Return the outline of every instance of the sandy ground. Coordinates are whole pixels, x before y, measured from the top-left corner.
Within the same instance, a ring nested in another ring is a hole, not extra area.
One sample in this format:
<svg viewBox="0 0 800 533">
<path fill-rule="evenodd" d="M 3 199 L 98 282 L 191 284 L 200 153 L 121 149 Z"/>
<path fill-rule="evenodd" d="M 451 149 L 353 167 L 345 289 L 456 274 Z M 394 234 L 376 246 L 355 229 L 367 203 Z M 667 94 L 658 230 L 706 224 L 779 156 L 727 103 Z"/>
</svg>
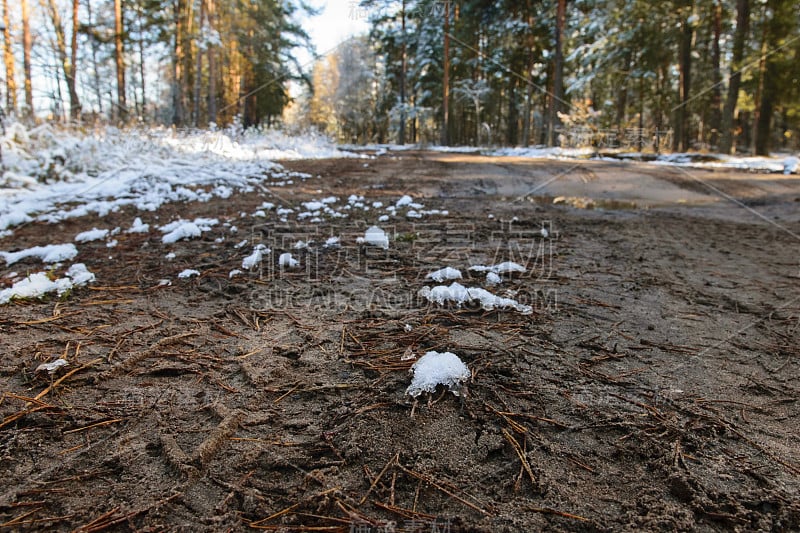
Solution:
<svg viewBox="0 0 800 533">
<path fill-rule="evenodd" d="M 800 529 L 800 410 L 798 403 L 800 303 L 800 188 L 797 177 L 708 171 L 614 162 L 537 161 L 452 154 L 404 153 L 371 160 L 297 161 L 287 167 L 320 176 L 292 186 L 200 204 L 169 205 L 148 217 L 163 222 L 179 217 L 210 216 L 237 223 L 240 235 L 215 243 L 226 232 L 220 225 L 197 240 L 163 246 L 158 235 L 119 234 L 119 246 L 109 251 L 102 242 L 82 245 L 80 258 L 99 276 L 95 286 L 74 290 L 68 298 L 16 303 L 1 309 L 2 355 L 0 362 L 0 530 L 224 531 L 228 530 L 405 532 L 598 531 L 787 531 Z M 393 239 L 387 251 L 354 243 L 376 216 L 369 213 L 314 224 L 239 217 L 268 200 L 290 205 L 333 194 L 344 198 L 353 193 L 390 204 L 406 193 L 449 215 L 382 223 Z M 533 314 L 437 306 L 417 297 L 428 272 L 447 265 L 462 269 L 465 285 L 484 286 L 483 275 L 466 273 L 469 265 L 519 261 L 528 268 L 492 290 L 532 306 Z M 453 351 L 467 363 L 473 376 L 458 397 L 444 391 L 415 401 L 405 394 L 412 362 L 428 350 Z M 53 225 L 30 224 L 0 243 L 3 251 L 69 239 L 94 225 L 128 227 L 138 212 L 119 212 L 104 219 L 86 218 Z M 229 279 L 248 249 L 234 248 L 242 237 L 273 249 L 260 271 Z M 276 257 L 299 239 L 322 242 L 330 235 L 342 236 L 342 248 L 311 247 L 298 253 L 301 269 L 280 270 Z M 71 363 L 52 376 L 33 372 L 40 363 L 62 353 Z M 200 278 L 175 279 L 185 267 L 201 270 Z M 12 270 L 40 268 L 36 263 L 19 263 Z"/>
</svg>

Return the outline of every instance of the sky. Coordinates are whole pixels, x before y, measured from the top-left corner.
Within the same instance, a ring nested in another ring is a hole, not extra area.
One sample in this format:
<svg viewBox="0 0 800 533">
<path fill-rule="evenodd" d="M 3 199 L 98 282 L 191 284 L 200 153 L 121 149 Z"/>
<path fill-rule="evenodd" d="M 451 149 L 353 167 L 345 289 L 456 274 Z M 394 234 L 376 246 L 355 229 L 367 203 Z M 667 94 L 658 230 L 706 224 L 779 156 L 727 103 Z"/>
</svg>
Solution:
<svg viewBox="0 0 800 533">
<path fill-rule="evenodd" d="M 315 45 L 318 54 L 323 54 L 329 51 L 348 38 L 354 35 L 368 32 L 369 28 L 368 20 L 369 12 L 367 8 L 359 7 L 359 0 L 318 0 L 310 2 L 315 8 L 322 8 L 321 14 L 308 18 L 302 21 L 304 27 Z M 310 56 L 301 56 L 306 57 L 310 60 Z"/>
</svg>

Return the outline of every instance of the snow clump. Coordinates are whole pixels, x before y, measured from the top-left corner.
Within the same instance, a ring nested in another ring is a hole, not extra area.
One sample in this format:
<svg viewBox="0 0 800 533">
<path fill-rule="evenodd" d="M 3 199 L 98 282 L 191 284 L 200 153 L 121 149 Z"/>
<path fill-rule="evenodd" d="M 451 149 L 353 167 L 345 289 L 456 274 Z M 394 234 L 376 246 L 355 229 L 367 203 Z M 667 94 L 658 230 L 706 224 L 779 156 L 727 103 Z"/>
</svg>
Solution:
<svg viewBox="0 0 800 533">
<path fill-rule="evenodd" d="M 405 393 L 416 398 L 423 392 L 434 393 L 438 384 L 444 385 L 458 397 L 461 385 L 471 377 L 470 370 L 457 355 L 450 352 L 443 352 L 429 351 L 410 367 L 413 374 L 412 381 Z"/>
</svg>

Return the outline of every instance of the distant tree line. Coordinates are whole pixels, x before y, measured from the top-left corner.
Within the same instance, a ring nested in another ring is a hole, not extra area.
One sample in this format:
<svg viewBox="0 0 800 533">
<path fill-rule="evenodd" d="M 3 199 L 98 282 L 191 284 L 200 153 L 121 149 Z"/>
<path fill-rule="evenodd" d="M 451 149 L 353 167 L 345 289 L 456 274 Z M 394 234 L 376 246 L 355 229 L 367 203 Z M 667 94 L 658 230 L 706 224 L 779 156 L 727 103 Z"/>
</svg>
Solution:
<svg viewBox="0 0 800 533">
<path fill-rule="evenodd" d="M 348 43 L 317 65 L 313 74 L 316 92 L 307 104 L 309 121 L 346 141 L 441 142 L 453 144 L 558 145 L 563 128 L 625 132 L 631 129 L 671 132 L 671 145 L 661 148 L 677 150 L 711 149 L 729 153 L 733 148 L 763 154 L 776 149 L 797 149 L 800 132 L 800 11 L 795 0 L 670 0 L 659 2 L 636 0 L 391 0 L 363 0 L 356 15 L 370 17 L 371 35 Z"/>
<path fill-rule="evenodd" d="M 290 0 L 2 0 L 6 111 L 20 116 L 31 115 L 37 102 L 49 102 L 51 119 L 87 120 L 93 118 L 122 122 L 137 121 L 171 123 L 180 126 L 205 126 L 212 122 L 226 125 L 239 116 L 244 125 L 269 124 L 280 118 L 289 98 L 286 81 L 305 78 L 291 51 L 297 47 L 309 47 L 309 38 L 295 20 L 297 11 L 307 9 Z M 21 57 L 22 73 L 17 72 Z"/>
</svg>

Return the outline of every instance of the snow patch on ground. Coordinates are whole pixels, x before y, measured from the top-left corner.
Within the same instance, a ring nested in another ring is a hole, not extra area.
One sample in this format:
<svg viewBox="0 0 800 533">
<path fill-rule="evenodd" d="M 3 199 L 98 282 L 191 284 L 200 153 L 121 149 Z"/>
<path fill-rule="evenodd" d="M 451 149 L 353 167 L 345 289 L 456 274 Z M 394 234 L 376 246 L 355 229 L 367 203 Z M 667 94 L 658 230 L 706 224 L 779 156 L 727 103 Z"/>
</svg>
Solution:
<svg viewBox="0 0 800 533">
<path fill-rule="evenodd" d="M 74 240 L 77 242 L 83 243 L 95 241 L 105 239 L 109 233 L 109 229 L 102 229 L 94 228 L 91 230 L 85 231 L 80 233 L 75 236 Z"/>
<path fill-rule="evenodd" d="M 520 273 L 525 272 L 525 268 L 521 265 L 517 263 L 509 261 L 508 261 L 490 266 L 480 265 L 474 265 L 469 268 L 470 271 L 483 272 L 492 272 L 496 274 L 502 274 L 518 272 Z"/>
<path fill-rule="evenodd" d="M 250 270 L 252 269 L 261 263 L 264 254 L 270 253 L 271 250 L 262 244 L 257 244 L 254 248 L 253 252 L 248 256 L 243 259 L 242 264 L 242 269 L 246 270 Z"/>
<path fill-rule="evenodd" d="M 299 266 L 299 261 L 293 257 L 291 253 L 285 252 L 287 253 L 282 253 L 279 257 L 279 266 L 283 268 L 293 268 Z"/>
<path fill-rule="evenodd" d="M 411 366 L 413 374 L 412 381 L 405 393 L 417 398 L 422 392 L 434 393 L 438 384 L 446 386 L 454 394 L 458 396 L 461 385 L 471 377 L 471 372 L 458 356 L 450 352 L 443 352 L 429 351 Z"/>
<path fill-rule="evenodd" d="M 43 263 L 56 263 L 73 259 L 79 253 L 74 244 L 54 244 L 43 246 L 38 246 L 15 252 L 0 252 L 0 256 L 6 261 L 7 267 L 21 260 L 31 257 L 39 258 Z"/>
<path fill-rule="evenodd" d="M 51 279 L 47 273 L 43 272 L 34 273 L 21 280 L 14 283 L 12 287 L 0 290 L 0 305 L 6 304 L 15 299 L 25 299 L 40 298 L 54 291 L 60 297 L 75 287 L 79 287 L 95 280 L 95 275 L 89 272 L 85 265 L 80 262 L 69 267 L 64 278 Z"/>
<path fill-rule="evenodd" d="M 178 278 L 183 279 L 187 279 L 193 276 L 199 276 L 200 274 L 201 273 L 197 270 L 193 269 L 185 269 L 178 274 Z"/>
<path fill-rule="evenodd" d="M 202 233 L 208 231 L 219 222 L 217 219 L 203 218 L 197 218 L 192 222 L 181 219 L 162 226 L 159 228 L 164 234 L 161 241 L 166 244 L 174 243 L 180 240 L 200 237 Z"/>
<path fill-rule="evenodd" d="M 433 287 L 424 287 L 419 291 L 419 295 L 429 301 L 440 305 L 444 305 L 450 302 L 454 303 L 458 306 L 473 302 L 478 302 L 483 309 L 490 311 L 496 309 L 513 309 L 525 315 L 532 313 L 532 307 L 527 305 L 521 304 L 514 299 L 497 296 L 482 288 L 467 288 L 457 282 L 453 282 L 450 286 L 441 285 Z"/>
<path fill-rule="evenodd" d="M 426 275 L 426 279 L 430 279 L 440 283 L 446 280 L 462 279 L 462 275 L 460 270 L 450 267 L 446 267 L 441 269 L 437 270 Z"/>
<path fill-rule="evenodd" d="M 143 223 L 140 217 L 136 217 L 133 222 L 130 228 L 125 233 L 149 233 L 149 224 Z"/>
<path fill-rule="evenodd" d="M 366 230 L 364 237 L 360 237 L 357 239 L 357 243 L 362 244 L 366 244 L 380 247 L 387 250 L 389 246 L 389 239 L 386 233 L 380 228 L 376 226 L 372 226 Z"/>
</svg>

